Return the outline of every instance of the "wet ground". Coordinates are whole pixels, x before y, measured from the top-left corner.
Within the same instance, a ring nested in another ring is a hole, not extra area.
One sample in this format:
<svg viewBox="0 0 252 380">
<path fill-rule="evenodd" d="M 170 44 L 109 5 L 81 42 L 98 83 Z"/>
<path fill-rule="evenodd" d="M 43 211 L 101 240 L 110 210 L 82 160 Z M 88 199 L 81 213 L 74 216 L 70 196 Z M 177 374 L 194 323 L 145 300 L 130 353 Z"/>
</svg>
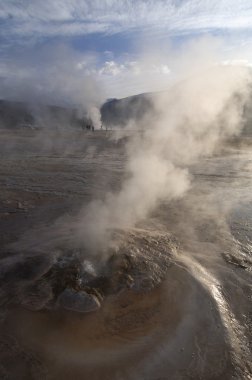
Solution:
<svg viewBox="0 0 252 380">
<path fill-rule="evenodd" d="M 73 242 L 73 227 L 80 210 L 93 199 L 102 199 L 108 191 L 117 191 L 125 175 L 125 140 L 113 140 L 110 132 L 63 132 L 47 133 L 29 130 L 12 132 L 1 130 L 0 147 L 0 247 L 1 259 L 0 282 L 1 317 L 0 356 L 0 379 L 127 379 L 131 380 L 214 379 L 252 379 L 252 258 L 251 254 L 252 236 L 252 208 L 251 204 L 252 166 L 252 145 L 248 138 L 244 143 L 228 145 L 210 158 L 203 159 L 190 168 L 192 175 L 191 188 L 183 199 L 161 203 L 148 219 L 125 231 L 114 231 L 114 237 L 118 244 L 105 259 L 90 258 L 87 252 L 82 252 Z"/>
</svg>

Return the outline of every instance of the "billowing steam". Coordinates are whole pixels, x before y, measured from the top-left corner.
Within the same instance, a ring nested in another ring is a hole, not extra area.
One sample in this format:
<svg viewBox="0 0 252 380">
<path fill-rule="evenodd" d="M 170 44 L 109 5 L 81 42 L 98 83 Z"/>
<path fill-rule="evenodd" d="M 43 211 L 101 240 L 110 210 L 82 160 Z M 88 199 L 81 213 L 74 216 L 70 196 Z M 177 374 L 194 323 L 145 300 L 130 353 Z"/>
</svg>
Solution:
<svg viewBox="0 0 252 380">
<path fill-rule="evenodd" d="M 145 219 L 161 200 L 172 200 L 183 196 L 190 186 L 190 165 L 203 156 L 211 154 L 218 143 L 227 138 L 239 134 L 243 126 L 243 110 L 249 95 L 251 79 L 249 68 L 223 65 L 217 63 L 222 61 L 216 52 L 220 44 L 208 38 L 192 44 L 187 50 L 183 47 L 180 52 L 171 52 L 167 63 L 172 69 L 176 83 L 167 90 L 150 96 L 152 105 L 148 111 L 144 110 L 142 117 L 136 124 L 132 119 L 124 130 L 130 135 L 127 145 L 126 179 L 122 183 L 120 191 L 105 193 L 103 199 L 94 200 L 82 210 L 74 238 L 78 244 L 84 245 L 88 252 L 96 254 L 101 253 L 108 248 L 113 230 L 133 227 L 140 221 Z M 62 47 L 55 53 L 50 55 L 50 63 L 46 64 L 41 75 L 36 65 L 28 76 L 16 74 L 16 93 L 22 90 L 23 100 L 29 100 L 28 95 L 48 103 L 75 104 L 85 111 L 96 128 L 100 128 L 101 122 L 99 110 L 102 94 L 93 75 L 86 73 L 84 60 L 80 65 L 80 57 L 72 57 L 69 51 Z M 15 87 L 6 82 L 5 90 Z M 30 91 L 30 83 L 33 83 L 33 92 Z M 70 230 L 69 223 L 65 229 Z M 145 54 L 143 59 L 147 59 Z"/>
<path fill-rule="evenodd" d="M 21 101 L 30 105 L 30 110 L 40 126 L 47 126 L 50 121 L 51 115 L 46 114 L 46 109 L 43 105 L 51 105 L 62 106 L 68 108 L 75 108 L 78 113 L 78 117 L 82 118 L 84 116 L 90 118 L 97 127 L 100 123 L 99 118 L 99 109 L 104 99 L 102 88 L 95 75 L 90 68 L 95 66 L 96 56 L 89 54 L 82 54 L 77 52 L 65 44 L 50 44 L 41 47 L 38 51 L 29 51 L 25 50 L 19 54 L 15 54 L 10 58 L 6 67 L 2 68 L 3 75 L 0 79 L 0 99 L 4 99 L 17 101 Z"/>
<path fill-rule="evenodd" d="M 94 104 L 89 106 L 88 108 L 87 115 L 92 121 L 93 125 L 96 129 L 99 129 L 101 126 L 101 116 L 100 112 L 99 107 L 96 106 L 95 103 Z"/>
<path fill-rule="evenodd" d="M 181 59 L 187 70 L 187 80 L 183 71 L 183 80 L 168 91 L 153 95 L 153 109 L 142 117 L 141 121 L 136 126 L 137 131 L 132 134 L 127 147 L 128 157 L 126 168 L 128 176 L 123 183 L 120 191 L 115 193 L 107 193 L 104 200 L 95 200 L 83 211 L 78 233 L 79 238 L 88 249 L 95 253 L 101 252 L 109 241 L 113 229 L 131 227 L 148 215 L 162 199 L 171 200 L 182 196 L 190 186 L 189 166 L 196 160 L 203 156 L 211 154 L 218 143 L 231 136 L 239 134 L 243 125 L 243 107 L 247 100 L 249 90 L 250 74 L 246 68 L 234 67 L 228 67 L 216 64 L 213 54 L 207 54 L 207 62 L 204 61 L 204 53 L 201 40 L 199 49 L 201 56 L 197 56 L 197 50 L 194 44 L 193 53 L 189 51 L 187 60 L 184 49 L 181 57 L 177 56 L 181 68 Z M 193 64 L 193 57 L 197 57 L 199 65 Z"/>
</svg>

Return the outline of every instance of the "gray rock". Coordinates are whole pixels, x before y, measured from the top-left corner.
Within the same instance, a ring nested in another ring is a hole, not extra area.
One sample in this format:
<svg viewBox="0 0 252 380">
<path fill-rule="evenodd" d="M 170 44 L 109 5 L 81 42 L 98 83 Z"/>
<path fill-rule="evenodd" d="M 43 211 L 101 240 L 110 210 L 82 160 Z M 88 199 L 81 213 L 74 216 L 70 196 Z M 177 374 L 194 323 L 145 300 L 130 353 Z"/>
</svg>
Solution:
<svg viewBox="0 0 252 380">
<path fill-rule="evenodd" d="M 68 288 L 66 288 L 59 296 L 57 300 L 57 305 L 62 308 L 76 312 L 82 313 L 91 312 L 96 310 L 100 308 L 100 303 L 98 299 L 95 295 L 89 294 L 84 291 L 80 291 L 78 292 Z"/>
</svg>

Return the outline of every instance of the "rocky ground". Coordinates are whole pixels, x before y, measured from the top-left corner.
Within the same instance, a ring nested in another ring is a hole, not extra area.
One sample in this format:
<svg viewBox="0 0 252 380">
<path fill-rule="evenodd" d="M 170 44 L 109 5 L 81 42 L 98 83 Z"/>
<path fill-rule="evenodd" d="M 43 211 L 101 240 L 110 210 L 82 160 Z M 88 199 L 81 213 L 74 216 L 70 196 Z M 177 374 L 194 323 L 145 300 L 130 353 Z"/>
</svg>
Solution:
<svg viewBox="0 0 252 380">
<path fill-rule="evenodd" d="M 85 132 L 44 135 L 39 131 L 19 131 L 11 132 L 2 130 L 0 142 L 1 163 L 0 170 L 0 251 L 1 258 L 0 279 L 1 322 L 0 329 L 0 379 L 97 379 L 153 380 L 188 379 L 251 379 L 251 374 L 252 298 L 251 265 L 251 211 L 250 202 L 251 176 L 251 160 L 248 142 L 244 149 L 240 145 L 232 148 L 227 155 L 220 154 L 193 167 L 194 180 L 192 188 L 186 197 L 171 204 L 163 202 L 148 219 L 134 228 L 113 231 L 111 246 L 103 258 L 93 257 L 73 242 L 73 222 L 84 205 L 94 198 L 103 198 L 105 191 L 119 189 L 123 177 L 126 157 L 123 141 L 111 140 L 106 132 L 89 133 Z"/>
</svg>

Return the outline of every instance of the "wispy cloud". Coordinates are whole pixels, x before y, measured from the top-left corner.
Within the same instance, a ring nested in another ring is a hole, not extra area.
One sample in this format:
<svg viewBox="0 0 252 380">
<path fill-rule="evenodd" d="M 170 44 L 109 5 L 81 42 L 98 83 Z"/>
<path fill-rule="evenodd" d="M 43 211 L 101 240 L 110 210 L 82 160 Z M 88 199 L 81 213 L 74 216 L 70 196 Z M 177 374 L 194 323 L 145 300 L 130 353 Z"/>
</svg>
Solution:
<svg viewBox="0 0 252 380">
<path fill-rule="evenodd" d="M 34 51 L 28 52 L 25 50 L 23 54 L 10 56 L 5 60 L 0 61 L 0 99 L 22 100 L 22 101 L 54 104 L 68 106 L 76 106 L 80 109 L 84 109 L 92 105 L 98 106 L 104 99 L 102 86 L 99 82 L 96 69 L 96 57 L 91 55 L 75 51 L 65 44 L 52 44 L 46 46 L 34 55 Z"/>
<path fill-rule="evenodd" d="M 106 87 L 105 96 L 125 96 L 135 93 L 163 89 L 169 84 L 172 76 L 180 64 L 177 60 L 175 68 L 169 53 L 169 37 L 175 37 L 174 41 L 185 41 L 192 36 L 225 31 L 225 43 L 221 48 L 223 53 L 219 60 L 226 64 L 235 64 L 232 62 L 252 62 L 251 45 L 252 47 L 252 2 L 246 0 L 103 0 L 0 0 L 0 77 L 3 94 L 9 87 L 12 93 L 17 91 L 13 83 L 19 83 L 18 88 L 24 88 L 25 77 L 47 77 L 51 78 L 54 74 L 47 61 L 54 67 L 56 77 L 59 78 L 59 72 L 67 72 L 68 76 L 80 77 L 80 83 L 94 77 Z M 62 56 L 53 46 L 69 46 L 71 59 L 64 52 L 65 65 L 62 71 L 62 62 L 54 57 L 54 52 Z M 56 92 L 49 81 L 47 85 L 52 95 Z M 90 56 L 90 50 L 98 52 L 96 57 Z M 38 88 L 46 88 L 40 82 Z M 184 44 L 177 43 L 178 49 Z M 171 53 L 176 56 L 176 49 Z M 151 78 L 146 85 L 146 78 Z M 60 94 L 64 86 L 60 87 Z M 79 80 L 75 79 L 77 85 Z"/>
<path fill-rule="evenodd" d="M 97 33 L 113 34 L 120 32 L 127 32 L 137 30 L 147 30 L 151 32 L 163 30 L 172 34 L 184 33 L 188 31 L 195 31 L 227 28 L 232 29 L 252 28 L 252 4 L 246 0 L 179 0 L 126 0 L 86 0 L 80 1 L 76 0 L 54 1 L 25 0 L 21 1 L 13 0 L 1 0 L 0 5 L 1 33 L 3 37 L 28 37 L 73 36 Z"/>
<path fill-rule="evenodd" d="M 121 57 L 120 61 L 110 59 L 104 62 L 100 62 L 96 55 L 88 54 L 84 52 L 78 52 L 64 44 L 49 44 L 35 52 L 33 49 L 29 52 L 26 48 L 22 54 L 17 54 L 9 55 L 8 59 L 0 59 L 0 98 L 5 98 L 18 100 L 23 99 L 30 101 L 48 102 L 67 105 L 72 103 L 80 106 L 86 102 L 86 88 L 88 88 L 89 96 L 93 103 L 98 99 L 98 103 L 103 101 L 108 97 L 122 97 L 136 93 L 162 89 L 170 82 L 170 69 L 165 59 L 163 60 L 148 61 L 123 59 Z M 93 99 L 90 95 L 94 94 Z"/>
<path fill-rule="evenodd" d="M 134 60 L 136 61 L 126 60 L 122 62 L 111 61 L 107 61 L 96 71 L 105 88 L 107 97 L 123 97 L 138 93 L 157 91 L 166 89 L 170 85 L 171 81 L 170 75 L 171 71 L 164 57 L 164 61 L 163 62 L 158 59 L 152 62 L 153 61 Z"/>
</svg>

